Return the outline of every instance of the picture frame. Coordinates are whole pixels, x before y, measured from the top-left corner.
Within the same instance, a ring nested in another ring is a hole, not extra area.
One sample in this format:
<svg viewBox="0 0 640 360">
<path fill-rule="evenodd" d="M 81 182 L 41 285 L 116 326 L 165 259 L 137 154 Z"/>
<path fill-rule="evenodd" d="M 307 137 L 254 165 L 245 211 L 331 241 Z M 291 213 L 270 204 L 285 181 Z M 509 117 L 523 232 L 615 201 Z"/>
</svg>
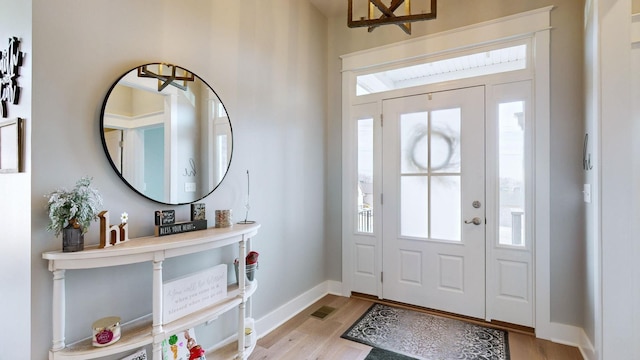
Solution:
<svg viewBox="0 0 640 360">
<path fill-rule="evenodd" d="M 9 173 L 15 173 L 24 171 L 23 156 L 23 135 L 24 119 L 20 118 L 10 120 L 1 122 L 0 123 L 0 174 Z"/>
</svg>

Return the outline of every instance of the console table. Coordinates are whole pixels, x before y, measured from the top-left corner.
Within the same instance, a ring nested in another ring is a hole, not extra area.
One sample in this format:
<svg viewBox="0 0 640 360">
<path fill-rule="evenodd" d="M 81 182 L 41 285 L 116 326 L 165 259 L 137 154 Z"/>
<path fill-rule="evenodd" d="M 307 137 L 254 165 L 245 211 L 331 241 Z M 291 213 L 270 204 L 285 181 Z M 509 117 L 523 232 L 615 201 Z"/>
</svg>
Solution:
<svg viewBox="0 0 640 360">
<path fill-rule="evenodd" d="M 121 244 L 107 248 L 88 247 L 78 252 L 51 251 L 42 254 L 43 258 L 49 262 L 48 269 L 53 273 L 53 344 L 50 350 L 50 360 L 74 359 L 91 359 L 111 355 L 134 351 L 143 346 L 152 344 L 153 360 L 162 360 L 161 343 L 170 336 L 213 319 L 232 309 L 239 308 L 237 328 L 237 352 L 232 358 L 247 359 L 256 344 L 245 344 L 245 307 L 248 300 L 257 288 L 257 279 L 250 282 L 243 276 L 239 276 L 239 282 L 228 286 L 226 298 L 208 307 L 193 312 L 169 323 L 163 323 L 163 281 L 162 266 L 165 259 L 177 257 L 236 244 L 239 250 L 239 259 L 244 259 L 249 249 L 249 241 L 258 231 L 260 224 L 236 225 L 226 228 L 215 228 L 159 237 L 142 237 L 133 239 Z M 152 307 L 150 315 L 121 326 L 121 338 L 114 344 L 104 347 L 93 347 L 91 337 L 70 345 L 65 344 L 65 272 L 69 270 L 99 268 L 110 266 L 117 266 L 143 262 L 152 262 L 153 279 L 152 290 Z M 244 275 L 246 271 L 245 261 L 240 261 L 238 273 Z"/>
</svg>

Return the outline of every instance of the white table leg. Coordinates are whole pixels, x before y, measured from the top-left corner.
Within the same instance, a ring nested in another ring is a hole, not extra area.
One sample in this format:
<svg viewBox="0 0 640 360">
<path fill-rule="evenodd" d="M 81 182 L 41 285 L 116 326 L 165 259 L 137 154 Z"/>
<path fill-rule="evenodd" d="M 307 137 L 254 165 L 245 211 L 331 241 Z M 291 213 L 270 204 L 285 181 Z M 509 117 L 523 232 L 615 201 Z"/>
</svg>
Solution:
<svg viewBox="0 0 640 360">
<path fill-rule="evenodd" d="M 52 351 L 58 351 L 65 348 L 65 274 L 65 270 L 53 270 L 53 296 L 52 300 L 53 322 L 53 340 Z"/>
<path fill-rule="evenodd" d="M 163 265 L 163 261 L 157 259 L 153 261 L 153 285 L 152 289 L 153 295 L 152 303 L 153 311 L 152 335 L 154 340 L 153 345 L 153 360 L 162 360 L 161 344 L 163 329 L 162 325 L 163 320 L 162 316 L 163 310 L 163 296 L 162 292 L 163 280 L 162 271 Z"/>
</svg>

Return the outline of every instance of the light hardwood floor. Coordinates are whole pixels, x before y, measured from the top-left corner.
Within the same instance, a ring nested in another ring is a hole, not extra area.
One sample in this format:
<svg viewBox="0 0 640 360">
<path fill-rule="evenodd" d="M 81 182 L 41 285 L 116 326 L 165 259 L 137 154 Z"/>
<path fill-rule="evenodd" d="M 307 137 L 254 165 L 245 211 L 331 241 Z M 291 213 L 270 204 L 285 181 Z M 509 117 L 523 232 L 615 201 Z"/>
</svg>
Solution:
<svg viewBox="0 0 640 360">
<path fill-rule="evenodd" d="M 372 302 L 366 299 L 350 298 L 328 295 L 323 298 L 259 340 L 256 347 L 249 360 L 300 360 L 304 359 L 313 360 L 363 360 L 372 347 L 340 338 L 343 333 L 371 306 Z M 537 339 L 533 335 L 509 331 L 509 344 L 511 356 L 511 360 L 583 360 L 578 348 L 571 347 Z M 319 319 L 310 315 L 324 305 L 337 309 L 323 319 Z"/>
</svg>

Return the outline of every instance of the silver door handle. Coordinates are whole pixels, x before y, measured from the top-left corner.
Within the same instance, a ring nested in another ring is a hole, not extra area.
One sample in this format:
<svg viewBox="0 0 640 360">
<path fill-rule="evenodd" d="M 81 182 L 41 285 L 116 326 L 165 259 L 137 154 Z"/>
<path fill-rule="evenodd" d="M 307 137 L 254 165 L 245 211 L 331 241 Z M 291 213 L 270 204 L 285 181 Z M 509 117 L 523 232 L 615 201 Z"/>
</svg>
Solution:
<svg viewBox="0 0 640 360">
<path fill-rule="evenodd" d="M 482 222 L 480 218 L 478 217 L 474 217 L 471 221 L 465 220 L 464 222 L 465 224 L 469 224 L 480 225 Z"/>
</svg>

